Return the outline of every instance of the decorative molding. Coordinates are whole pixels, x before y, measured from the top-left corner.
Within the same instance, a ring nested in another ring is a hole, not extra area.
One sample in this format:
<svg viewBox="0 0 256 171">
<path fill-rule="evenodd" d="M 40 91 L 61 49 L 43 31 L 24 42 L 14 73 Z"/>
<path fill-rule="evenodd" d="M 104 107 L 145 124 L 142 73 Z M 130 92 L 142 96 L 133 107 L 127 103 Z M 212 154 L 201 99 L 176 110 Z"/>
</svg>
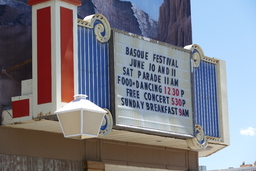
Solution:
<svg viewBox="0 0 256 171">
<path fill-rule="evenodd" d="M 34 5 L 48 1 L 51 1 L 49 0 L 29 0 L 28 3 L 28 5 L 32 6 L 33 5 Z M 61 0 L 61 1 L 69 3 L 74 5 L 79 6 L 83 3 L 82 2 L 78 0 Z"/>
<path fill-rule="evenodd" d="M 201 55 L 197 50 L 193 50 L 192 53 L 192 57 L 193 67 L 199 67 L 201 60 Z"/>
<path fill-rule="evenodd" d="M 192 44 L 192 45 L 185 46 L 184 49 L 190 50 L 192 54 L 192 57 L 193 67 L 199 67 L 200 65 L 201 60 L 207 62 L 214 64 L 217 64 L 219 60 L 205 56 L 203 51 L 201 47 L 200 46 L 196 44 Z"/>
<path fill-rule="evenodd" d="M 61 1 L 69 3 L 77 6 L 81 6 L 82 4 L 83 3 L 79 0 L 61 0 Z"/>
<path fill-rule="evenodd" d="M 101 126 L 99 134 L 103 136 L 105 135 L 109 135 L 107 134 L 111 133 L 113 126 L 113 120 L 112 115 L 110 111 L 108 109 L 104 108 L 104 110 L 108 111 L 107 112 L 104 117 L 102 126 Z"/>
<path fill-rule="evenodd" d="M 206 62 L 212 63 L 213 64 L 217 64 L 219 60 L 205 56 L 204 56 L 200 59 Z"/>
<path fill-rule="evenodd" d="M 200 125 L 196 125 L 195 128 L 195 137 L 190 139 L 188 139 L 186 140 L 189 147 L 190 148 L 193 150 L 201 150 L 205 149 L 208 145 L 208 141 L 204 133 L 203 129 Z"/>
<path fill-rule="evenodd" d="M 99 14 L 94 14 L 96 15 L 91 15 L 84 18 L 83 20 L 79 19 L 78 20 L 78 25 L 83 26 L 89 28 L 94 28 L 94 32 L 97 38 L 97 40 L 103 43 L 107 42 L 110 38 L 111 34 L 111 30 L 110 25 L 108 21 L 103 15 Z M 99 21 L 101 23 L 95 23 L 95 21 Z"/>
<path fill-rule="evenodd" d="M 221 138 L 216 137 L 206 136 L 206 139 L 209 141 L 222 142 Z"/>
<path fill-rule="evenodd" d="M 183 48 L 189 50 L 190 50 L 192 54 L 191 59 L 192 57 L 193 67 L 199 67 L 200 63 L 201 60 L 204 55 L 202 48 L 198 45 L 196 44 L 190 44 L 192 45 L 188 45 Z"/>
<path fill-rule="evenodd" d="M 26 3 L 29 3 L 27 4 L 31 6 L 34 5 L 48 1 L 50 0 L 30 0 Z"/>
</svg>

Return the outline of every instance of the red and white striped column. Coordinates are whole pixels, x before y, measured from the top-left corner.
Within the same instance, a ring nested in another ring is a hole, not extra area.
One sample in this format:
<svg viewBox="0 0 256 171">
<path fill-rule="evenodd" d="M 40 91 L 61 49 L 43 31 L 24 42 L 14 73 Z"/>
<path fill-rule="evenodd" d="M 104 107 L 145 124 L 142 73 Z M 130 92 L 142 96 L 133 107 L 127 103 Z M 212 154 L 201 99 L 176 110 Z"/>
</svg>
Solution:
<svg viewBox="0 0 256 171">
<path fill-rule="evenodd" d="M 73 95 L 77 94 L 77 71 L 76 69 L 77 59 L 77 6 L 82 5 L 79 0 L 29 0 L 28 4 L 32 6 L 32 36 L 33 74 L 33 115 L 34 117 L 52 114 L 66 103 L 70 102 L 74 99 Z"/>
</svg>

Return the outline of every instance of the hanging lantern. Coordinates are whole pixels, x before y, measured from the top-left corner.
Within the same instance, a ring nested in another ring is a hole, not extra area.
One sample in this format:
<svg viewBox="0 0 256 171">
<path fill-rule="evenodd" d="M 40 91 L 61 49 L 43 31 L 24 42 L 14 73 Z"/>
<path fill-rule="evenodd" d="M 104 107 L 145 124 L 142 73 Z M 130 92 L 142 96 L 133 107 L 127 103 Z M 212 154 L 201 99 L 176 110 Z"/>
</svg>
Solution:
<svg viewBox="0 0 256 171">
<path fill-rule="evenodd" d="M 90 101 L 86 99 L 87 95 L 80 95 L 75 95 L 75 99 L 60 109 L 55 112 L 57 115 L 64 137 L 69 138 L 82 139 L 89 138 L 98 137 L 100 130 L 104 117 L 107 112 L 107 111 L 101 108 L 95 104 Z"/>
</svg>

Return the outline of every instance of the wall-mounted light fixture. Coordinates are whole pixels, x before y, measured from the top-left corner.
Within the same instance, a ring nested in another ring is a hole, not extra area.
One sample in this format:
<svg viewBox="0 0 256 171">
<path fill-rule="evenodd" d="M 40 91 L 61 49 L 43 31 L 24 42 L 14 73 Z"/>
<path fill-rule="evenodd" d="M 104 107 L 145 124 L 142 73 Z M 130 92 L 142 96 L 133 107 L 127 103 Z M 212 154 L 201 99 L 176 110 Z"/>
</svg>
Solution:
<svg viewBox="0 0 256 171">
<path fill-rule="evenodd" d="M 107 111 L 101 108 L 95 104 L 90 101 L 86 99 L 87 95 L 83 95 L 79 94 L 81 95 L 75 95 L 75 99 L 60 109 L 55 112 L 58 118 L 64 137 L 69 138 L 81 139 L 97 137 L 100 131 L 104 117 L 107 112 Z"/>
</svg>

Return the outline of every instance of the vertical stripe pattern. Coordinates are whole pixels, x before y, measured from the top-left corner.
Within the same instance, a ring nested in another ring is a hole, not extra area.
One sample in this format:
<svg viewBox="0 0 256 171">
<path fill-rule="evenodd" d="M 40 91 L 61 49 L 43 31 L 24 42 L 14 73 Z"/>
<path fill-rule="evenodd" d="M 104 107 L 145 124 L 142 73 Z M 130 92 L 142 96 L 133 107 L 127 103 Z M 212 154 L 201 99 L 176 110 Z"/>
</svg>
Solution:
<svg viewBox="0 0 256 171">
<path fill-rule="evenodd" d="M 95 35 L 93 29 L 78 25 L 78 77 L 79 75 L 78 83 L 79 85 L 78 90 L 79 94 L 83 94 L 87 95 L 89 100 L 103 108 L 110 108 L 110 99 L 109 76 L 109 43 L 102 43 L 97 40 Z"/>
<path fill-rule="evenodd" d="M 205 135 L 207 136 L 216 137 L 220 137 L 219 130 L 218 106 L 217 87 L 217 74 L 216 65 L 208 62 L 202 61 L 201 62 L 199 66 L 200 67 L 195 68 L 194 71 L 193 75 L 194 79 L 194 89 L 195 97 L 194 95 L 195 109 L 195 123 L 201 125 L 204 130 Z"/>
</svg>

